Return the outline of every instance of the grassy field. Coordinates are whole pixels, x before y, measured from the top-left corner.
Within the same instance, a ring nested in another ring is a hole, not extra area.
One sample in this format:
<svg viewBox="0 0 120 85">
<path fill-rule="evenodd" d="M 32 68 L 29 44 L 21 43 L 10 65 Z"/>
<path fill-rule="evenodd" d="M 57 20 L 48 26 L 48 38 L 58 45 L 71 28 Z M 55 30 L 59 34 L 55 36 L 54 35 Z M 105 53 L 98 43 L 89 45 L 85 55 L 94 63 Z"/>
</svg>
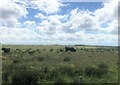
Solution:
<svg viewBox="0 0 120 85">
<path fill-rule="evenodd" d="M 78 51 L 74 52 L 65 52 L 64 46 L 53 46 L 45 45 L 47 46 L 41 45 L 4 45 L 1 47 L 6 48 L 10 48 L 10 52 L 8 53 L 6 53 L 2 51 L 2 62 L 3 66 L 2 70 L 2 82 L 5 83 L 28 83 L 32 85 L 34 85 L 33 83 L 35 83 L 35 85 L 40 83 L 81 83 L 79 82 L 88 83 L 117 83 L 118 81 L 118 50 L 120 50 L 116 47 L 110 47 L 90 46 L 71 46 L 73 47 Z"/>
</svg>

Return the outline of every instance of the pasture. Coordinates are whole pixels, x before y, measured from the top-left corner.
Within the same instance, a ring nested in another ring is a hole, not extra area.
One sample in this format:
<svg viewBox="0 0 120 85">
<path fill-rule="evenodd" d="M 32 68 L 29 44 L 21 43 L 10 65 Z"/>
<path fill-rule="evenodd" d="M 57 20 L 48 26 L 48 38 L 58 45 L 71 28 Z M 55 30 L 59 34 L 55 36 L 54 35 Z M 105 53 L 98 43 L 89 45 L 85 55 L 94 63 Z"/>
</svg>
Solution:
<svg viewBox="0 0 120 85">
<path fill-rule="evenodd" d="M 118 51 L 120 50 L 118 47 L 114 47 L 92 46 L 71 46 L 74 47 L 76 50 L 76 52 L 70 52 L 72 51 L 66 52 L 64 48 L 66 46 L 61 46 L 45 45 L 47 46 L 41 45 L 3 45 L 2 48 L 10 48 L 10 52 L 6 53 L 3 50 L 2 53 L 2 78 L 2 82 L 5 83 L 13 83 L 17 85 L 17 83 L 27 83 L 30 85 L 36 85 L 42 83 L 53 83 L 51 84 L 58 83 L 105 83 L 117 83 L 118 81 Z M 79 78 L 82 77 L 81 79 Z"/>
</svg>

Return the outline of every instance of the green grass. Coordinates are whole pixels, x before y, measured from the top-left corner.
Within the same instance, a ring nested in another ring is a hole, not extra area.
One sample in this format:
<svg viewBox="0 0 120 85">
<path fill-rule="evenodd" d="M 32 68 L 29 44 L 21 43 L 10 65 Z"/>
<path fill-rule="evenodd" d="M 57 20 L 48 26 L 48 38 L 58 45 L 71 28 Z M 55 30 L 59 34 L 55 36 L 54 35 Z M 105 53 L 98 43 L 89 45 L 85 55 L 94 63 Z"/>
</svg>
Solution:
<svg viewBox="0 0 120 85">
<path fill-rule="evenodd" d="M 4 45 L 1 47 L 10 48 L 11 48 L 11 52 L 10 53 L 6 53 L 2 52 L 3 68 L 3 77 L 5 77 L 3 80 L 4 84 L 6 82 L 13 83 L 12 80 L 12 76 L 17 75 L 18 70 L 22 70 L 24 67 L 31 70 L 34 72 L 38 73 L 37 75 L 41 76 L 45 76 L 43 80 L 38 79 L 37 82 L 46 82 L 44 83 L 50 82 L 54 83 L 59 81 L 67 83 L 73 83 L 74 81 L 74 79 L 78 78 L 78 76 L 82 75 L 84 83 L 117 83 L 118 81 L 118 49 L 115 47 L 109 47 L 83 46 L 72 46 L 78 50 L 75 52 L 65 52 L 64 50 L 64 46 L 54 46 L 46 45 L 48 46 L 40 45 Z M 100 64 L 104 64 L 103 63 L 107 64 L 109 66 L 108 70 L 109 70 L 108 74 L 105 75 L 100 78 L 94 77 L 93 76 L 91 77 L 86 76 L 84 71 L 86 67 L 91 66 L 96 67 Z M 69 69 L 73 71 L 73 75 L 72 73 L 68 75 L 68 73 L 66 76 L 65 72 L 66 70 L 61 73 L 59 73 L 58 71 L 62 72 L 63 69 L 61 66 L 62 64 L 63 68 L 65 66 L 70 67 L 67 69 L 69 72 Z M 76 74 L 75 73 L 76 69 L 82 69 L 80 75 Z M 46 67 L 48 67 L 48 73 L 45 73 L 41 71 Z M 54 78 L 50 77 L 50 74 L 51 76 L 53 72 L 57 72 L 56 74 L 57 76 Z M 26 74 L 27 76 L 27 71 L 26 73 L 22 73 L 25 75 Z M 58 69 L 58 67 L 62 69 L 62 70 Z M 63 60 L 66 58 L 67 58 L 67 60 Z M 42 72 L 43 74 L 43 75 L 41 74 Z M 18 49 L 20 50 L 15 50 Z M 62 48 L 62 52 L 61 50 Z M 20 74 L 19 76 L 21 76 Z M 30 74 L 29 76 L 31 76 Z"/>
</svg>

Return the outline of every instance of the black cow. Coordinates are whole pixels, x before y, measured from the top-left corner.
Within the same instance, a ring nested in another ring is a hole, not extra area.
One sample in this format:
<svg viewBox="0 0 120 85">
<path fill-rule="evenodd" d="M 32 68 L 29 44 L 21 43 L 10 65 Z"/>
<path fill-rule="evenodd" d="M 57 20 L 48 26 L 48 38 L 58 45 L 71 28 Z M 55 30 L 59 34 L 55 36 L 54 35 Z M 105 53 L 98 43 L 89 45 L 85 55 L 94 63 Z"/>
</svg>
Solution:
<svg viewBox="0 0 120 85">
<path fill-rule="evenodd" d="M 1 49 L 5 52 L 3 53 L 9 53 L 10 52 L 10 48 L 3 48 Z"/>
<path fill-rule="evenodd" d="M 65 51 L 67 52 L 70 51 L 73 52 L 77 52 L 75 51 L 77 50 L 72 47 L 65 47 Z"/>
</svg>

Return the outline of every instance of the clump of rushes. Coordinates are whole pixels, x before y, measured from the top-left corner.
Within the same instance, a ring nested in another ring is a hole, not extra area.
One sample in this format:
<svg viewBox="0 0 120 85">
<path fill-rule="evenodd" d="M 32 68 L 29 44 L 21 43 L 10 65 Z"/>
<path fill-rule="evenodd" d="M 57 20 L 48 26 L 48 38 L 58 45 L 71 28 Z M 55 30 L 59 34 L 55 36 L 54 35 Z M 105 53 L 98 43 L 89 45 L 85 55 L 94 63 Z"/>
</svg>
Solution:
<svg viewBox="0 0 120 85">
<path fill-rule="evenodd" d="M 70 57 L 66 57 L 65 56 L 64 61 L 70 61 L 72 59 Z"/>
</svg>

